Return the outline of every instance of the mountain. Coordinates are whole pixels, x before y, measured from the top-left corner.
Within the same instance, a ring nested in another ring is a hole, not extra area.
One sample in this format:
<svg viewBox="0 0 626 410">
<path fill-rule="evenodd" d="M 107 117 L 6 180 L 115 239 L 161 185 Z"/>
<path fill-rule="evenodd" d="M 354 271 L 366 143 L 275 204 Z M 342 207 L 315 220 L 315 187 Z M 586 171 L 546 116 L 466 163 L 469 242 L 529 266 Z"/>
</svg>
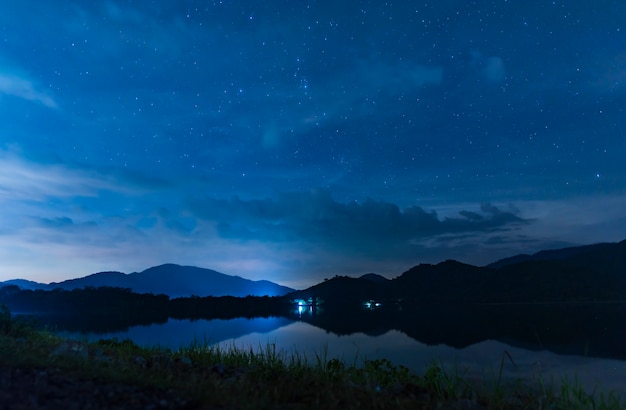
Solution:
<svg viewBox="0 0 626 410">
<path fill-rule="evenodd" d="M 129 275 L 137 283 L 136 287 L 130 288 L 137 292 L 148 293 L 164 293 L 173 297 L 194 295 L 201 296 L 229 296 L 244 297 L 249 295 L 256 296 L 280 296 L 293 291 L 293 289 L 279 285 L 269 281 L 254 281 L 235 276 L 227 275 L 213 270 L 189 266 L 182 266 L 171 264 L 166 264 L 150 268 L 140 273 L 133 273 Z"/>
<path fill-rule="evenodd" d="M 616 243 L 606 243 L 544 251 L 531 255 L 520 255 L 495 262 L 485 267 L 479 267 L 450 260 L 434 265 L 422 264 L 414 267 L 392 280 L 370 273 L 357 278 L 337 276 L 304 290 L 298 291 L 267 281 L 253 281 L 197 267 L 166 264 L 129 274 L 118 272 L 103 272 L 76 279 L 45 285 L 19 280 L 5 282 L 0 285 L 15 284 L 26 289 L 35 289 L 41 286 L 45 289 L 69 289 L 105 286 L 128 288 L 137 293 L 167 294 L 171 297 L 198 296 L 279 296 L 288 294 L 294 299 L 318 298 L 326 303 L 345 306 L 368 300 L 384 300 L 395 303 L 401 299 L 406 306 L 428 303 L 467 303 L 548 302 L 610 300 L 622 300 L 626 298 L 626 240 Z"/>
<path fill-rule="evenodd" d="M 597 244 L 587 245 L 574 247 L 570 247 L 552 250 L 543 250 L 531 255 L 525 254 L 521 254 L 499 260 L 486 266 L 488 267 L 498 269 L 505 266 L 521 262 L 545 260 L 564 260 L 582 254 L 595 251 L 600 251 L 611 247 L 617 244 L 612 243 L 599 243 Z"/>
<path fill-rule="evenodd" d="M 626 276 L 626 239 L 618 243 L 608 243 L 601 246 L 595 247 L 585 252 L 581 252 L 567 259 L 573 264 L 591 269 L 608 273 L 622 277 Z"/>
<path fill-rule="evenodd" d="M 485 303 L 579 302 L 590 301 L 614 301 L 626 299 L 626 240 L 618 243 L 607 243 L 540 252 L 534 255 L 520 255 L 500 261 L 486 267 L 478 267 L 451 260 L 445 261 L 435 265 L 423 264 L 413 267 L 393 280 L 382 280 L 370 274 L 358 278 L 338 277 L 294 293 L 289 297 L 305 299 L 311 298 L 320 300 L 329 305 L 346 305 L 357 306 L 357 301 L 380 300 L 383 307 L 388 302 L 396 304 L 400 300 L 403 307 L 415 307 L 426 304 Z"/>
<path fill-rule="evenodd" d="M 452 260 L 448 260 L 435 265 L 423 264 L 414 267 L 405 272 L 390 283 L 392 294 L 414 303 L 452 303 L 460 301 L 475 302 L 485 300 L 484 290 L 491 287 L 496 275 L 493 269 L 477 267 Z"/>
<path fill-rule="evenodd" d="M 386 278 L 381 275 L 373 273 L 369 273 L 363 275 L 358 278 L 360 279 L 364 279 L 377 283 L 385 283 L 389 281 L 390 280 Z"/>
<path fill-rule="evenodd" d="M 53 282 L 46 286 L 49 289 L 55 289 L 57 288 L 66 290 L 70 290 L 78 288 L 93 287 L 103 287 L 105 286 L 110 287 L 133 288 L 134 282 L 130 276 L 120 272 L 100 272 L 80 278 L 72 279 L 60 282 Z"/>
<path fill-rule="evenodd" d="M 0 287 L 13 285 L 18 287 L 22 289 L 29 290 L 45 289 L 49 285 L 38 283 L 38 282 L 22 279 L 7 280 L 9 281 L 0 282 Z"/>
<path fill-rule="evenodd" d="M 213 270 L 190 266 L 183 266 L 172 264 L 165 264 L 137 272 L 126 274 L 119 272 L 102 272 L 89 275 L 84 277 L 46 285 L 24 280 L 14 280 L 0 283 L 0 286 L 13 284 L 25 289 L 39 289 L 50 290 L 58 288 L 66 290 L 89 287 L 103 287 L 101 286 L 128 288 L 137 293 L 165 294 L 173 298 L 194 296 L 229 296 L 244 297 L 249 295 L 256 296 L 281 296 L 295 290 L 266 280 L 254 281 L 235 276 L 227 275 Z"/>
</svg>

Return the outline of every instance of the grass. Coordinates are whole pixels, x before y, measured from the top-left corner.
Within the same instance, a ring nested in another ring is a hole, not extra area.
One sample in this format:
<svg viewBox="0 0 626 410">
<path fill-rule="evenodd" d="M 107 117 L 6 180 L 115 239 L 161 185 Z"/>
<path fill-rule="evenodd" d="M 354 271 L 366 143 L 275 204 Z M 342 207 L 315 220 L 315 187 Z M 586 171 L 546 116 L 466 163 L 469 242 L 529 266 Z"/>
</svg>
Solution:
<svg viewBox="0 0 626 410">
<path fill-rule="evenodd" d="M 45 331 L 39 331 L 11 317 L 8 311 L 0 309 L 0 364 L 7 366 L 53 367 L 62 369 L 79 377 L 173 390 L 202 408 L 284 408 L 303 409 L 310 408 L 417 409 L 421 408 L 552 409 L 626 409 L 626 403 L 616 394 L 587 394 L 577 378 L 546 382 L 540 378 L 532 383 L 504 383 L 502 372 L 506 359 L 515 364 L 508 353 L 504 353 L 498 373 L 480 380 L 471 380 L 457 368 L 448 369 L 434 361 L 422 375 L 418 375 L 385 359 L 358 361 L 348 364 L 336 358 L 329 358 L 327 350 L 309 356 L 297 352 L 288 354 L 270 343 L 257 349 L 241 347 L 210 345 L 205 340 L 177 350 L 141 347 L 128 340 L 102 340 L 95 342 L 67 340 Z"/>
</svg>

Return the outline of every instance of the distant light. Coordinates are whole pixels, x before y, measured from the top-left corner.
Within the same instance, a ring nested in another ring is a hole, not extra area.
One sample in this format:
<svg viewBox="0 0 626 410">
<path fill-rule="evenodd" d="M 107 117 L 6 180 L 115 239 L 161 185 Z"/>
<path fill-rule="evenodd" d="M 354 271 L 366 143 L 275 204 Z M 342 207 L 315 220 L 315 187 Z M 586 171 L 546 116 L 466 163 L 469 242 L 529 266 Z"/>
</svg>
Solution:
<svg viewBox="0 0 626 410">
<path fill-rule="evenodd" d="M 371 310 L 382 306 L 382 302 L 378 302 L 374 300 L 368 300 L 363 303 L 363 305 L 366 309 Z"/>
</svg>

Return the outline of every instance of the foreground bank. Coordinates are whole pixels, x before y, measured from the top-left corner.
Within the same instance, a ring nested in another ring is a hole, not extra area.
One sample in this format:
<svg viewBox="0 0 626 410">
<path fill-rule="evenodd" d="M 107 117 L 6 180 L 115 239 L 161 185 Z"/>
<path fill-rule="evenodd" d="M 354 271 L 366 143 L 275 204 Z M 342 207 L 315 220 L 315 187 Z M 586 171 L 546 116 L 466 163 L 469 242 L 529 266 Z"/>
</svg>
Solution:
<svg viewBox="0 0 626 410">
<path fill-rule="evenodd" d="M 208 408 L 431 408 L 472 409 L 505 408 L 624 409 L 626 405 L 616 394 L 589 395 L 574 380 L 553 382 L 539 379 L 530 384 L 503 380 L 498 373 L 479 381 L 466 379 L 456 371 L 434 364 L 423 375 L 416 375 L 407 369 L 384 360 L 344 363 L 321 352 L 311 357 L 297 354 L 285 355 L 270 344 L 256 352 L 239 348 L 225 349 L 199 344 L 176 350 L 140 347 L 129 341 L 107 340 L 91 342 L 63 339 L 47 332 L 37 331 L 16 319 L 5 308 L 0 319 L 0 403 L 2 408 Z"/>
</svg>

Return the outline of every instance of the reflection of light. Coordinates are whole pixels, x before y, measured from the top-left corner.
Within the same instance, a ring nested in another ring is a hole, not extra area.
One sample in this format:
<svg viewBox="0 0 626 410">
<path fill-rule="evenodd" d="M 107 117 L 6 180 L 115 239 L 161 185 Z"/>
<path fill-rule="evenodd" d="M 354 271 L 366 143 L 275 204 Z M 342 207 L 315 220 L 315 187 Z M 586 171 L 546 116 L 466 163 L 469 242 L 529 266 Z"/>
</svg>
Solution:
<svg viewBox="0 0 626 410">
<path fill-rule="evenodd" d="M 308 301 L 304 299 L 294 299 L 293 302 L 297 307 L 296 311 L 299 316 L 302 316 L 303 313 L 307 313 L 312 315 L 314 312 L 315 307 L 314 300 L 313 298 L 309 298 Z"/>
<path fill-rule="evenodd" d="M 381 302 L 377 302 L 373 300 L 371 300 L 364 302 L 363 305 L 366 308 L 364 309 L 372 310 L 374 309 L 382 306 L 382 304 Z"/>
</svg>

